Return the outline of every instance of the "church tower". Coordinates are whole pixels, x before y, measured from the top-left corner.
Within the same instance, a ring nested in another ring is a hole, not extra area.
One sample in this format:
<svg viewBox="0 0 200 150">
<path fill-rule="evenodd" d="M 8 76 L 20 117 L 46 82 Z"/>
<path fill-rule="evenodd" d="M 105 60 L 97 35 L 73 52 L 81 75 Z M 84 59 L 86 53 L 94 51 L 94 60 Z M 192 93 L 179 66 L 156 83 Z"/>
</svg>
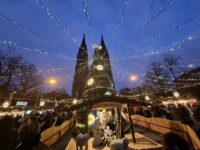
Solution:
<svg viewBox="0 0 200 150">
<path fill-rule="evenodd" d="M 82 98 L 83 94 L 84 91 L 87 83 L 88 75 L 88 58 L 87 47 L 85 39 L 85 33 L 83 36 L 82 42 L 79 48 L 79 50 L 77 56 L 77 62 L 76 64 L 74 77 L 72 91 L 72 97 L 77 98 Z"/>
<path fill-rule="evenodd" d="M 84 97 L 99 97 L 107 95 L 111 95 L 115 94 L 115 89 L 114 84 L 111 67 L 110 62 L 109 54 L 104 41 L 103 36 L 101 38 L 101 42 L 100 46 L 94 46 L 94 52 L 92 65 L 90 67 L 89 72 L 89 76 L 88 78 L 86 91 L 84 93 Z"/>
</svg>

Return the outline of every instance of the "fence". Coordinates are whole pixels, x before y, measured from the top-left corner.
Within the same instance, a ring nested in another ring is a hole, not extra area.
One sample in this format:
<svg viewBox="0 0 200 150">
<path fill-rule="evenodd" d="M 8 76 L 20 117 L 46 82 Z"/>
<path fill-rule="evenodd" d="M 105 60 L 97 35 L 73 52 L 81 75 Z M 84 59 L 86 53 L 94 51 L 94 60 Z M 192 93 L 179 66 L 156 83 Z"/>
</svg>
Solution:
<svg viewBox="0 0 200 150">
<path fill-rule="evenodd" d="M 177 121 L 172 121 L 167 119 L 159 118 L 148 118 L 138 115 L 132 115 L 131 117 L 133 121 L 134 124 L 145 128 L 150 130 L 161 134 L 165 134 L 169 132 L 172 132 L 177 134 L 182 137 L 192 145 L 195 150 L 200 150 L 200 141 L 196 134 L 193 130 L 192 128 L 185 124 L 183 124 Z"/>
<path fill-rule="evenodd" d="M 41 133 L 41 137 L 40 141 L 44 143 L 49 146 L 50 146 L 56 142 L 59 141 L 60 138 L 73 126 L 74 122 L 74 118 L 71 118 L 71 119 L 64 122 L 59 126 L 54 126 L 47 129 Z"/>
</svg>

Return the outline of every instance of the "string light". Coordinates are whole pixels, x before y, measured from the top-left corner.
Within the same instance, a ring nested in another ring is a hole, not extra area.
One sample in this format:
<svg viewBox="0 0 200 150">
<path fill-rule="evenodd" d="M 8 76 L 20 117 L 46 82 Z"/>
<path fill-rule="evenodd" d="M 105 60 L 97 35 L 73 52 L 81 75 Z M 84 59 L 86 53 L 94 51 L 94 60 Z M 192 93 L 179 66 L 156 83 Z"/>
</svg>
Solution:
<svg viewBox="0 0 200 150">
<path fill-rule="evenodd" d="M 124 0 L 124 6 L 122 10 L 121 14 L 117 23 L 114 27 L 113 34 L 112 32 L 112 37 L 113 37 L 115 33 L 116 35 L 117 30 L 122 22 L 123 22 L 124 18 L 124 16 L 128 8 L 128 3 L 129 5 L 128 0 Z"/>
<path fill-rule="evenodd" d="M 89 32 L 92 38 L 94 39 L 94 34 L 91 27 L 90 18 L 87 6 L 87 1 L 86 0 L 82 0 L 83 7 L 83 11 L 85 15 L 87 22 Z"/>
<path fill-rule="evenodd" d="M 151 19 L 144 24 L 141 28 L 134 33 L 132 37 L 122 44 L 121 47 L 125 47 L 125 45 L 126 45 L 131 41 L 140 33 L 145 30 L 145 28 L 149 26 L 154 20 L 164 12 L 167 11 L 168 8 L 173 4 L 174 4 L 175 0 L 172 0 L 168 1 L 168 2 L 165 6 L 161 7 L 159 11 L 154 14 L 152 18 L 151 16 Z"/>
<path fill-rule="evenodd" d="M 66 48 L 56 42 L 53 41 L 43 36 L 39 33 L 38 33 L 27 27 L 18 22 L 10 17 L 9 17 L 4 14 L 0 12 L 0 16 L 2 17 L 13 24 L 16 25 L 24 30 L 28 31 L 29 32 L 42 39 L 54 45 L 55 45 L 60 48 L 65 49 L 66 49 Z"/>
<path fill-rule="evenodd" d="M 35 0 L 37 4 L 39 4 L 45 11 L 50 18 L 52 20 L 57 24 L 59 28 L 61 28 L 64 33 L 76 44 L 78 44 L 77 40 L 71 35 L 71 33 L 61 22 L 50 10 L 41 0 Z"/>
<path fill-rule="evenodd" d="M 161 47 L 156 50 L 151 50 L 143 54 L 139 55 L 136 54 L 132 55 L 126 56 L 119 58 L 113 59 L 119 61 L 138 58 L 145 56 L 150 56 L 157 55 L 163 53 L 173 52 L 180 49 L 187 48 L 194 45 L 194 43 L 189 43 L 185 44 L 183 43 L 189 40 L 188 37 L 182 40 L 177 42 L 173 42 L 173 44 L 171 44 L 165 47 Z M 200 34 L 197 34 L 192 36 L 194 39 L 194 37 L 196 38 L 200 38 Z M 163 51 L 163 49 L 168 49 L 165 51 Z M 169 46 L 174 45 L 171 47 Z M 198 42 L 195 43 L 198 44 Z M 189 37 L 191 37 L 190 35 Z"/>
<path fill-rule="evenodd" d="M 161 38 L 169 33 L 170 33 L 182 28 L 183 26 L 188 24 L 197 19 L 200 17 L 200 13 L 198 13 L 198 14 L 186 20 L 184 23 L 180 24 L 179 24 L 175 26 L 160 34 L 156 36 L 155 36 L 149 40 L 146 41 L 138 45 L 138 46 L 142 46 L 148 43 L 155 41 L 157 39 Z M 192 38 L 192 36 L 188 37 L 188 40 L 191 40 Z"/>
<path fill-rule="evenodd" d="M 74 60 L 72 61 L 77 60 L 75 58 L 67 57 L 61 56 L 63 55 L 58 55 L 52 56 L 47 53 L 49 52 L 39 49 L 27 48 L 27 47 L 14 43 L 16 42 L 4 40 L 0 40 L 0 44 L 1 43 L 5 45 L 8 45 L 18 48 L 22 49 L 28 52 L 32 52 L 39 53 L 41 55 L 54 57 L 59 59 L 70 60 Z"/>
</svg>

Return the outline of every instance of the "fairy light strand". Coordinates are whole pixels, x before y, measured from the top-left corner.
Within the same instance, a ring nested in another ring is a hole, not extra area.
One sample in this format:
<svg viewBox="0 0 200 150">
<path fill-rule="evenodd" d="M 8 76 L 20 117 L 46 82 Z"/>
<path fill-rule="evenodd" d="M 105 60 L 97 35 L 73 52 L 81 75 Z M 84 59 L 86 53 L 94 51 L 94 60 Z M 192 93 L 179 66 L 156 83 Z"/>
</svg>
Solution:
<svg viewBox="0 0 200 150">
<path fill-rule="evenodd" d="M 151 19 L 145 23 L 142 27 L 135 32 L 131 38 L 130 38 L 125 42 L 121 45 L 121 47 L 125 47 L 125 45 L 126 45 L 131 41 L 140 33 L 146 29 L 144 28 L 146 28 L 157 18 L 164 12 L 167 11 L 167 10 L 170 6 L 174 4 L 175 0 L 172 0 L 168 1 L 168 2 L 165 6 L 160 8 L 161 9 L 152 16 L 154 17 L 151 17 Z"/>
<path fill-rule="evenodd" d="M 2 17 L 13 24 L 16 25 L 24 30 L 28 31 L 29 32 L 42 39 L 54 45 L 55 45 L 60 48 L 65 49 L 67 49 L 65 47 L 61 45 L 56 42 L 53 41 L 43 36 L 39 33 L 36 32 L 29 28 L 24 25 L 23 25 L 12 18 L 0 12 L 0 16 Z"/>
<path fill-rule="evenodd" d="M 86 18 L 89 32 L 92 38 L 94 39 L 94 34 L 91 27 L 90 17 L 87 6 L 87 1 L 86 0 L 82 0 L 83 7 L 83 11 Z"/>
<path fill-rule="evenodd" d="M 114 34 L 116 34 L 117 30 L 118 30 L 121 23 L 123 22 L 125 13 L 127 12 L 129 2 L 127 1 L 129 0 L 125 0 L 124 2 L 124 6 L 120 16 L 117 23 L 114 28 L 112 35 L 113 38 Z"/>
<path fill-rule="evenodd" d="M 157 39 L 159 39 L 168 34 L 177 30 L 181 29 L 183 26 L 188 24 L 192 22 L 193 21 L 194 21 L 200 17 L 200 13 L 198 13 L 198 14 L 188 19 L 181 24 L 179 24 L 175 26 L 160 34 L 156 36 L 155 36 L 148 40 L 138 45 L 138 46 L 142 46 L 152 42 L 156 40 Z"/>
<path fill-rule="evenodd" d="M 67 36 L 69 38 L 76 44 L 78 44 L 77 40 L 72 36 L 70 31 L 61 23 L 60 19 L 57 18 L 50 10 L 41 0 L 35 0 L 37 4 L 39 4 L 45 11 L 50 18 L 52 20 L 57 24 L 60 29 L 61 27 L 61 29 Z"/>
<path fill-rule="evenodd" d="M 39 49 L 28 48 L 24 46 L 23 46 L 12 41 L 2 40 L 0 38 L 0 43 L 5 44 L 3 45 L 8 45 L 18 48 L 22 49 L 28 52 L 34 52 L 39 54 L 42 55 L 54 57 L 59 59 L 68 60 L 75 60 L 75 58 L 70 58 L 72 57 L 68 58 L 70 57 L 65 57 L 61 55 L 52 56 L 47 53 L 49 52 Z"/>
</svg>

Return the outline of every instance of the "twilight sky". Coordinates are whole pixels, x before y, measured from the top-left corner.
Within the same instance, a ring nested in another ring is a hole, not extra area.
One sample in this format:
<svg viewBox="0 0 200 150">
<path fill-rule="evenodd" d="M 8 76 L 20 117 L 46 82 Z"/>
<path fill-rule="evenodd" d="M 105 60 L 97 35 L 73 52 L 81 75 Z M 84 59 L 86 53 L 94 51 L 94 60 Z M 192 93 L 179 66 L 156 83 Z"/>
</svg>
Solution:
<svg viewBox="0 0 200 150">
<path fill-rule="evenodd" d="M 138 85 L 141 82 L 131 83 L 129 79 L 130 74 L 135 74 L 142 78 L 148 64 L 153 61 L 160 60 L 166 52 L 174 54 L 182 58 L 180 67 L 185 67 L 193 65 L 195 67 L 200 65 L 200 0 L 41 0 L 37 3 L 38 0 L 0 0 L 0 50 L 2 51 L 14 43 L 20 46 L 16 48 L 16 51 L 24 56 L 30 62 L 36 64 L 41 72 L 47 77 L 56 76 L 59 80 L 59 87 L 65 87 L 70 94 L 76 60 L 76 56 L 80 42 L 81 42 L 83 33 L 86 33 L 86 39 L 91 64 L 91 58 L 94 52 L 92 45 L 100 43 L 100 35 L 103 34 L 105 42 L 109 51 L 114 79 L 117 90 L 126 86 L 131 87 Z M 54 16 L 48 14 L 48 9 Z M 14 20 L 9 19 L 4 17 L 9 17 Z M 84 7 L 87 10 L 84 12 Z M 21 26 L 17 25 L 18 22 Z"/>
</svg>

